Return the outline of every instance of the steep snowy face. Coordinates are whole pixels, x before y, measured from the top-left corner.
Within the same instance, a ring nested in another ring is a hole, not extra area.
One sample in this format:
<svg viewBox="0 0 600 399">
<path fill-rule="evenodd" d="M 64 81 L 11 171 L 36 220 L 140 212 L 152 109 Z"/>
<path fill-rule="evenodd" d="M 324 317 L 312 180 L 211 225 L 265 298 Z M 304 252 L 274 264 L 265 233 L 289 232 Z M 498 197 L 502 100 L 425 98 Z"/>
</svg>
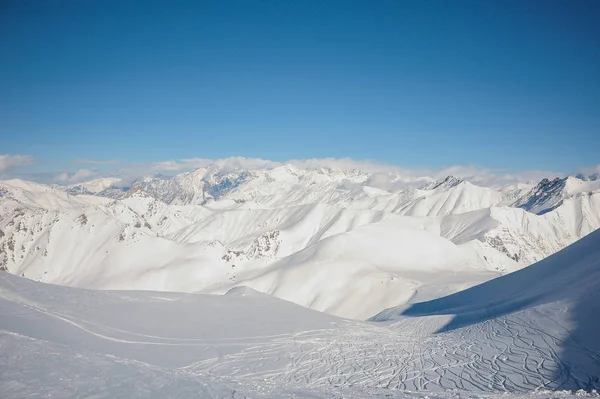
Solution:
<svg viewBox="0 0 600 399">
<path fill-rule="evenodd" d="M 411 216 L 441 216 L 453 214 L 458 214 L 502 204 L 504 201 L 504 196 L 500 193 L 492 189 L 477 186 L 465 181 L 462 181 L 448 187 L 442 185 L 432 190 L 418 193 L 421 194 L 394 212 L 404 215 Z"/>
<path fill-rule="evenodd" d="M 519 199 L 515 204 L 515 205 L 533 213 L 540 213 L 557 205 L 562 200 L 562 194 L 566 184 L 567 179 L 556 178 L 552 180 L 544 179 L 524 197 Z"/>
<path fill-rule="evenodd" d="M 569 176 L 565 178 L 556 178 L 553 180 L 544 179 L 527 194 L 517 200 L 513 205 L 519 207 L 536 214 L 541 214 L 549 211 L 561 204 L 564 199 L 574 196 L 580 193 L 589 192 L 600 190 L 600 181 L 594 180 L 582 180 L 578 178 Z"/>
<path fill-rule="evenodd" d="M 427 190 L 441 188 L 439 187 L 446 188 L 450 188 L 455 186 L 461 183 L 463 180 L 457 178 L 453 176 L 449 175 L 444 180 L 439 182 L 437 181 L 432 182 L 425 184 L 422 188 L 422 189 Z"/>
</svg>

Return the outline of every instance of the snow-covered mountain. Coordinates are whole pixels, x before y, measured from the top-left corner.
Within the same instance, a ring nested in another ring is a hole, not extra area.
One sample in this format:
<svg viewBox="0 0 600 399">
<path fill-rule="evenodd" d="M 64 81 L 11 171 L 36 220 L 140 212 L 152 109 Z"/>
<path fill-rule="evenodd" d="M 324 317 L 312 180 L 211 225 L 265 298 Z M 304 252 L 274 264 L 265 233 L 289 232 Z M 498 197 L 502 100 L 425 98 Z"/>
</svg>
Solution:
<svg viewBox="0 0 600 399">
<path fill-rule="evenodd" d="M 461 183 L 463 181 L 462 180 L 450 175 L 449 175 L 442 181 L 434 181 L 426 184 L 421 187 L 424 189 L 436 189 L 441 187 L 450 188 L 455 186 Z"/>
<path fill-rule="evenodd" d="M 181 397 L 236 398 L 254 397 L 319 398 L 343 397 L 471 399 L 564 398 L 596 397 L 600 384 L 600 322 L 600 231 L 595 232 L 537 264 L 455 294 L 432 301 L 389 308 L 367 322 L 352 321 L 307 309 L 243 287 L 232 289 L 225 296 L 145 291 L 97 291 L 43 284 L 0 272 L 0 391 L 7 397 L 84 397 L 113 398 Z M 368 296 L 361 296 L 364 302 L 373 300 Z M 397 290 L 399 303 L 404 293 Z"/>
<path fill-rule="evenodd" d="M 561 204 L 564 199 L 572 197 L 578 194 L 596 191 L 600 191 L 600 181 L 596 180 L 583 180 L 576 177 L 569 176 L 564 178 L 556 178 L 552 180 L 544 179 L 537 184 L 531 191 L 517 200 L 514 205 L 536 214 L 547 212 L 552 209 Z"/>
<path fill-rule="evenodd" d="M 424 177 L 416 188 L 400 175 L 284 165 L 272 169 L 230 170 L 208 167 L 170 177 L 142 177 L 124 190 L 104 179 L 72 186 L 50 186 L 16 180 L 0 182 L 0 269 L 40 281 L 86 288 L 162 290 L 221 294 L 241 284 L 310 308 L 345 317 L 365 319 L 393 305 L 438 297 L 524 267 L 550 255 L 600 227 L 600 190 L 597 181 L 570 178 L 496 188 L 482 187 L 451 176 L 438 182 Z"/>
<path fill-rule="evenodd" d="M 316 202 L 334 202 L 351 195 L 352 190 L 343 189 L 342 185 L 359 184 L 367 180 L 368 174 L 358 171 L 341 171 L 321 168 L 315 169 L 300 169 L 291 165 L 285 165 L 274 169 L 242 171 L 223 171 L 216 167 L 200 168 L 193 171 L 180 174 L 170 178 L 150 177 L 139 179 L 132 184 L 132 189 L 144 191 L 168 204 L 203 204 L 225 198 L 238 201 L 254 201 L 266 206 L 297 205 Z"/>
<path fill-rule="evenodd" d="M 81 183 L 70 185 L 65 187 L 68 192 L 74 195 L 90 194 L 89 195 L 102 193 L 104 191 L 114 187 L 121 182 L 121 178 L 98 178 L 92 180 Z"/>
<path fill-rule="evenodd" d="M 426 359 L 419 359 L 422 365 L 434 361 L 437 367 L 426 370 L 419 378 L 434 380 L 440 377 L 439 370 L 448 367 L 454 370 L 454 375 L 469 376 L 458 384 L 459 389 L 495 388 L 514 392 L 525 388 L 578 389 L 591 390 L 600 387 L 600 318 L 600 231 L 596 231 L 572 245 L 529 267 L 449 296 L 422 303 L 388 309 L 373 317 L 373 321 L 386 322 L 399 333 L 418 330 L 418 334 L 435 332 L 444 337 L 445 353 L 441 365 L 434 349 L 430 349 Z M 484 376 L 475 370 L 488 369 Z"/>
</svg>

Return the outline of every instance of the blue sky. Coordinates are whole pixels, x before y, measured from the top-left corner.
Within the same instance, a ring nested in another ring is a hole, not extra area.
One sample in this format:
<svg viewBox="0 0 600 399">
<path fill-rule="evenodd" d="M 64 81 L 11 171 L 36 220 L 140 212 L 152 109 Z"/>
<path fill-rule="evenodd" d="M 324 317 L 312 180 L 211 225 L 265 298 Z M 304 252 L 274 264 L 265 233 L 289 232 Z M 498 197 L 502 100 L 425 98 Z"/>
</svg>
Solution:
<svg viewBox="0 0 600 399">
<path fill-rule="evenodd" d="M 181 2 L 127 1 L 2 1 L 0 19 L 0 154 L 31 156 L 36 162 L 14 160 L 5 173 L 75 173 L 79 168 L 104 172 L 118 167 L 116 162 L 86 164 L 82 159 L 141 164 L 172 160 L 237 156 L 278 160 L 313 158 L 350 158 L 414 168 L 441 168 L 461 164 L 513 172 L 533 169 L 569 172 L 600 162 L 600 1 L 340 1 L 330 0 L 310 1 L 185 1 Z"/>
</svg>

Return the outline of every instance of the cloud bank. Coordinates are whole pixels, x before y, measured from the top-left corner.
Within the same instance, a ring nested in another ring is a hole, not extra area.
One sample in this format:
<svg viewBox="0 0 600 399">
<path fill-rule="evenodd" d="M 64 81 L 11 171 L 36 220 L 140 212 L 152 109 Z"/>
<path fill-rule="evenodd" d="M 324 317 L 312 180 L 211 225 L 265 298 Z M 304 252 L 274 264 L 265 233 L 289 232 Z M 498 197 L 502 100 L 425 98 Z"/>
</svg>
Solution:
<svg viewBox="0 0 600 399">
<path fill-rule="evenodd" d="M 521 183 L 537 182 L 544 178 L 565 177 L 567 173 L 543 170 L 530 170 L 517 172 L 481 167 L 474 165 L 458 165 L 442 168 L 407 168 L 395 165 L 364 160 L 356 160 L 348 158 L 329 158 L 297 159 L 281 162 L 256 158 L 230 157 L 220 159 L 198 158 L 188 158 L 145 163 L 110 160 L 77 159 L 70 164 L 90 167 L 53 174 L 48 181 L 48 173 L 23 175 L 23 179 L 29 176 L 31 180 L 43 180 L 47 183 L 76 184 L 98 178 L 108 177 L 121 179 L 119 185 L 126 187 L 138 178 L 146 176 L 173 175 L 200 168 L 227 172 L 243 170 L 270 170 L 287 164 L 302 169 L 316 169 L 321 168 L 345 171 L 356 170 L 371 174 L 365 184 L 378 188 L 390 191 L 411 187 L 417 187 L 427 182 L 440 181 L 450 175 L 469 181 L 474 184 L 492 188 Z M 31 155 L 0 155 L 0 175 L 7 177 L 6 173 L 20 167 L 33 164 L 35 160 Z M 573 173 L 587 176 L 600 173 L 600 165 L 583 168 Z M 12 176 L 19 176 L 12 173 L 8 174 Z M 353 186 L 349 182 L 345 185 Z"/>
<path fill-rule="evenodd" d="M 80 169 L 76 172 L 59 174 L 54 180 L 66 184 L 72 184 L 100 177 L 117 177 L 122 179 L 121 185 L 126 186 L 141 176 L 172 175 L 199 168 L 204 168 L 226 172 L 242 170 L 270 170 L 285 165 L 290 165 L 302 169 L 316 169 L 321 168 L 346 171 L 357 170 L 372 174 L 366 184 L 386 190 L 393 190 L 421 185 L 430 181 L 439 181 L 450 175 L 467 180 L 475 184 L 488 187 L 497 187 L 528 182 L 536 182 L 545 177 L 549 178 L 565 176 L 565 173 L 551 171 L 533 170 L 510 173 L 506 171 L 469 165 L 460 165 L 437 169 L 419 168 L 406 168 L 395 165 L 375 162 L 367 160 L 355 160 L 348 158 L 296 159 L 283 162 L 272 161 L 258 158 L 232 157 L 220 159 L 191 158 L 144 163 L 123 162 L 116 160 L 101 161 L 80 159 L 73 163 L 95 165 L 107 165 L 113 169 L 105 172 L 97 169 Z M 593 170 L 600 167 L 587 168 Z"/>
<path fill-rule="evenodd" d="M 593 175 L 597 176 L 600 175 L 600 164 L 597 165 L 589 167 L 585 167 L 577 171 L 577 174 L 583 176 L 588 177 Z"/>
<path fill-rule="evenodd" d="M 33 156 L 25 155 L 17 155 L 5 154 L 0 156 L 0 175 L 5 173 L 16 168 L 30 165 L 35 162 L 35 158 Z"/>
<path fill-rule="evenodd" d="M 86 169 L 80 169 L 74 173 L 70 174 L 66 172 L 61 173 L 56 176 L 55 180 L 60 183 L 71 184 L 82 182 L 88 180 L 92 178 L 99 177 L 99 171 L 94 171 Z"/>
</svg>

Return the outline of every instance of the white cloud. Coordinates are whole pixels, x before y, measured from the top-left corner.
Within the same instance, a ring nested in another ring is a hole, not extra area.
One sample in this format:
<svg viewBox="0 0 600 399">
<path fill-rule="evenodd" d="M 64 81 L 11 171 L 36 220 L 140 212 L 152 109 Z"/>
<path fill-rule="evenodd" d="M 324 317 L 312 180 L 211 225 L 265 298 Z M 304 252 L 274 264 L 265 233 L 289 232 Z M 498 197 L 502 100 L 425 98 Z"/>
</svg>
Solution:
<svg viewBox="0 0 600 399">
<path fill-rule="evenodd" d="M 587 177 L 591 175 L 600 174 L 600 164 L 597 165 L 588 167 L 586 167 L 582 168 L 575 173 L 579 174 Z"/>
<path fill-rule="evenodd" d="M 314 158 L 312 159 L 302 159 L 292 160 L 285 162 L 300 168 L 326 168 L 344 170 L 350 170 L 354 169 L 364 171 L 370 173 L 389 173 L 400 174 L 408 170 L 394 165 L 374 162 L 367 160 L 355 160 L 348 158 L 321 158 L 323 159 Z"/>
<path fill-rule="evenodd" d="M 15 155 L 5 154 L 0 156 L 0 175 L 8 171 L 16 168 L 33 164 L 35 162 L 35 158 L 31 156 L 27 155 Z"/>
<path fill-rule="evenodd" d="M 62 182 L 68 182 L 70 177 L 68 173 L 64 172 L 59 174 L 55 177 L 56 182 L 57 181 Z"/>
<path fill-rule="evenodd" d="M 378 163 L 367 160 L 359 161 L 346 158 L 340 159 L 328 158 L 322 159 L 292 160 L 288 162 L 299 167 L 324 167 L 343 170 L 356 169 L 373 174 L 366 184 L 386 190 L 392 190 L 421 185 L 428 181 L 440 181 L 450 175 L 467 180 L 475 184 L 488 187 L 496 187 L 533 181 L 537 182 L 543 178 L 548 177 L 564 176 L 564 173 L 549 171 L 533 170 L 511 173 L 501 170 L 466 165 L 459 165 L 436 169 L 420 168 L 406 168 L 394 165 Z"/>
<path fill-rule="evenodd" d="M 64 172 L 56 176 L 56 180 L 59 182 L 69 184 L 74 184 L 82 182 L 90 179 L 97 176 L 97 171 L 93 171 L 86 169 L 81 169 L 75 172 L 76 173 L 71 174 Z"/>
<path fill-rule="evenodd" d="M 355 160 L 348 158 L 337 159 L 333 158 L 319 159 L 293 160 L 286 162 L 301 168 L 312 168 L 321 167 L 345 170 L 355 169 L 374 174 L 367 183 L 375 187 L 385 189 L 401 188 L 409 186 L 419 185 L 427 181 L 435 180 L 439 181 L 450 175 L 467 180 L 479 185 L 493 187 L 532 181 L 538 181 L 545 177 L 565 176 L 564 173 L 549 171 L 533 170 L 509 173 L 503 170 L 493 169 L 467 165 L 459 165 L 435 169 L 427 168 L 406 168 L 394 165 L 374 162 L 366 160 Z"/>
<path fill-rule="evenodd" d="M 202 168 L 217 168 L 224 171 L 230 171 L 244 169 L 271 169 L 281 165 L 281 163 L 255 158 L 231 157 L 223 159 L 212 159 L 198 158 L 182 159 L 178 161 L 173 160 L 153 163 L 150 164 L 150 169 L 158 173 L 162 172 L 181 171 Z"/>
<path fill-rule="evenodd" d="M 64 173 L 58 176 L 56 180 L 70 184 L 97 177 L 118 177 L 122 179 L 121 184 L 125 186 L 142 176 L 151 176 L 159 174 L 171 175 L 199 168 L 218 169 L 226 172 L 238 170 L 253 170 L 260 169 L 269 170 L 286 164 L 290 164 L 298 168 L 325 168 L 341 170 L 359 170 L 373 174 L 366 184 L 382 189 L 394 191 L 402 188 L 419 186 L 428 181 L 442 180 L 449 175 L 464 179 L 481 186 L 496 187 L 525 182 L 538 181 L 545 177 L 565 176 L 564 174 L 550 171 L 533 170 L 510 173 L 503 170 L 485 168 L 469 165 L 460 165 L 437 169 L 417 168 L 405 168 L 394 165 L 374 162 L 367 160 L 354 160 L 349 158 L 297 159 L 283 162 L 279 162 L 256 158 L 232 157 L 221 159 L 191 158 L 144 163 L 131 163 L 115 161 L 100 161 L 78 160 L 79 163 L 87 162 L 91 164 L 118 164 L 120 169 L 101 172 L 97 170 L 81 169 L 74 173 Z"/>
</svg>

